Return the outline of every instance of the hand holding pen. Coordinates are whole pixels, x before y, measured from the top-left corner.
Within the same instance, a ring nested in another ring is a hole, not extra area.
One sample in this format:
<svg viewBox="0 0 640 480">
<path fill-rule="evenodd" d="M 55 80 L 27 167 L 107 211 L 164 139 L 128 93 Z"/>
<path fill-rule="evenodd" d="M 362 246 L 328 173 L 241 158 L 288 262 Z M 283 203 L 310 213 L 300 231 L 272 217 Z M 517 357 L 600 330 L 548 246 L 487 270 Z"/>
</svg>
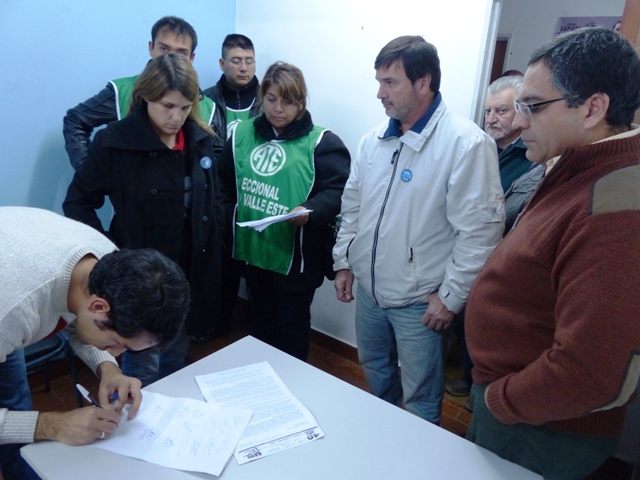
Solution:
<svg viewBox="0 0 640 480">
<path fill-rule="evenodd" d="M 97 400 L 91 394 L 86 388 L 79 384 L 76 384 L 76 387 L 86 401 L 98 408 L 103 409 L 103 408 Z M 114 427 L 104 425 L 100 425 L 99 431 L 101 435 L 97 438 L 101 440 L 104 439 L 107 433 L 112 433 Z M 106 422 L 114 423 L 117 428 L 117 422 L 110 421 L 105 419 Z"/>
<path fill-rule="evenodd" d="M 133 419 L 140 407 L 142 400 L 141 383 L 139 379 L 124 375 L 116 363 L 109 362 L 104 362 L 99 365 L 98 372 L 101 378 L 98 398 L 101 405 L 109 405 L 114 394 L 118 393 L 118 397 L 114 405 L 116 412 L 120 413 L 126 404 L 132 404 L 128 410 L 128 420 Z"/>
<path fill-rule="evenodd" d="M 87 402 L 97 407 L 102 408 L 101 404 L 96 400 L 86 388 L 79 384 L 76 384 L 76 388 Z M 117 392 L 110 397 L 110 403 L 119 399 Z"/>
<path fill-rule="evenodd" d="M 92 406 L 65 412 L 39 412 L 34 435 L 34 440 L 54 440 L 70 445 L 85 445 L 99 439 L 107 438 L 117 427 L 121 419 L 121 415 L 112 408 L 96 408 Z M 94 405 L 100 406 L 96 400 L 84 389 L 87 399 Z"/>
</svg>

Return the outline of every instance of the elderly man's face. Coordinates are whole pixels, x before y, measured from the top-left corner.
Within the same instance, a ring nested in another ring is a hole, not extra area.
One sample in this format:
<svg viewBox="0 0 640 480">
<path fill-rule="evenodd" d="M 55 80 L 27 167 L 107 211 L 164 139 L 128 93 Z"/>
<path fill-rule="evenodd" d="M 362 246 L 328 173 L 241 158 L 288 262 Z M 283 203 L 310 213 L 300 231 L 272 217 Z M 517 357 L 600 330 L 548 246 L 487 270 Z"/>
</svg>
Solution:
<svg viewBox="0 0 640 480">
<path fill-rule="evenodd" d="M 520 134 L 520 128 L 513 128 L 512 123 L 516 113 L 513 102 L 515 97 L 516 91 L 512 87 L 494 95 L 488 93 L 485 101 L 484 112 L 484 129 L 497 143 L 500 148 L 504 148 L 516 139 Z"/>
<path fill-rule="evenodd" d="M 514 128 L 522 128 L 521 137 L 528 150 L 526 155 L 529 160 L 538 163 L 543 163 L 563 153 L 567 148 L 584 145 L 584 138 L 583 119 L 579 108 L 569 108 L 565 101 L 561 100 L 538 107 L 528 116 L 517 111 L 513 124 Z M 562 98 L 563 94 L 552 86 L 552 72 L 540 61 L 530 66 L 525 74 L 523 83 L 517 96 L 519 101 L 525 104 L 532 104 Z"/>
</svg>

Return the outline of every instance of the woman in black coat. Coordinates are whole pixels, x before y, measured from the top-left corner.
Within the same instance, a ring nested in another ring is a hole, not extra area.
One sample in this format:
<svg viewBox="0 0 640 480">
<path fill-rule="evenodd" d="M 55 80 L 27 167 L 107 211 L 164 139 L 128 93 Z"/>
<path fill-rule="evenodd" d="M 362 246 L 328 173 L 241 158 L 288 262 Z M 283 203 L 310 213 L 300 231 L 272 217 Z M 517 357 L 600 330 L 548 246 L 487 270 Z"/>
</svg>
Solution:
<svg viewBox="0 0 640 480">
<path fill-rule="evenodd" d="M 219 169 L 225 205 L 230 225 L 234 225 L 230 217 L 235 212 L 235 222 L 260 219 L 273 215 L 305 209 L 312 210 L 285 223 L 273 224 L 260 233 L 235 225 L 234 246 L 234 258 L 247 262 L 246 276 L 252 308 L 256 337 L 302 360 L 306 360 L 309 348 L 310 307 L 316 289 L 322 284 L 327 265 L 330 261 L 330 246 L 333 233 L 330 225 L 340 211 L 341 197 L 350 170 L 350 154 L 341 139 L 330 131 L 314 125 L 306 106 L 307 89 L 302 72 L 293 65 L 278 62 L 269 67 L 260 86 L 259 97 L 265 114 L 239 124 L 221 154 Z"/>
<path fill-rule="evenodd" d="M 165 254 L 181 266 L 190 282 L 192 302 L 187 321 L 188 333 L 197 333 L 212 328 L 218 316 L 221 253 L 224 222 L 216 164 L 217 153 L 212 130 L 199 119 L 199 90 L 196 73 L 188 59 L 177 53 L 156 57 L 147 66 L 133 87 L 130 110 L 127 117 L 98 132 L 90 146 L 87 159 L 76 173 L 70 186 L 63 207 L 66 216 L 87 224 L 106 234 L 120 248 L 154 248 Z M 126 352 L 123 357 L 123 373 L 138 378 L 146 385 L 184 366 L 188 347 L 188 338 L 185 330 L 180 338 L 167 350 L 161 353 L 156 347 L 136 354 Z M 96 213 L 108 195 L 113 207 L 113 219 L 106 233 Z"/>
</svg>

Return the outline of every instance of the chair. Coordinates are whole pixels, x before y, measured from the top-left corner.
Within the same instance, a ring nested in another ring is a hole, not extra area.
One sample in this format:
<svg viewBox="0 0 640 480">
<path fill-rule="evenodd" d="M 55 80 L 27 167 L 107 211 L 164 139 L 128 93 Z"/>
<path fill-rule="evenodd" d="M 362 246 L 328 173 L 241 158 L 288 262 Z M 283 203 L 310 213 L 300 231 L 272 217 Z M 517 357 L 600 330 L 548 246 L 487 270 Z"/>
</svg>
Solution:
<svg viewBox="0 0 640 480">
<path fill-rule="evenodd" d="M 50 364 L 67 358 L 69 361 L 74 390 L 77 383 L 79 384 L 77 368 L 75 361 L 75 355 L 69 343 L 67 336 L 65 332 L 60 332 L 53 336 L 43 339 L 36 343 L 28 346 L 24 348 L 27 376 L 41 369 L 45 369 L 45 392 L 51 391 Z M 75 394 L 78 407 L 83 407 L 83 403 L 81 395 L 76 391 Z"/>
</svg>

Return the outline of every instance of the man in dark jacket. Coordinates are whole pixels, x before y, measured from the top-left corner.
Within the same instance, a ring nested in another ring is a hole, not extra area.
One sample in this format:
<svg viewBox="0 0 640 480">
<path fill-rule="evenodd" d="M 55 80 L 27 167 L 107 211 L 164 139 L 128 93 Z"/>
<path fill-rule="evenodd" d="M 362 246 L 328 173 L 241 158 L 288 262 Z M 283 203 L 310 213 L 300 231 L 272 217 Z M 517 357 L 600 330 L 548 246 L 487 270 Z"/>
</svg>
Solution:
<svg viewBox="0 0 640 480">
<path fill-rule="evenodd" d="M 213 86 L 203 91 L 204 95 L 213 101 L 216 106 L 211 124 L 216 134 L 215 140 L 221 148 L 240 121 L 255 117 L 261 112 L 256 98 L 259 86 L 259 82 L 255 76 L 256 67 L 254 46 L 249 38 L 240 34 L 228 34 L 224 40 L 219 64 L 223 73 L 219 81 Z M 243 270 L 244 264 L 231 258 L 231 248 L 229 247 L 224 259 L 222 267 L 222 297 L 220 317 L 222 323 L 217 328 L 203 335 L 192 337 L 196 341 L 205 341 L 211 338 L 225 333 L 230 327 L 230 319 L 235 304 Z M 227 228 L 226 246 L 232 245 L 232 228 Z"/>
<path fill-rule="evenodd" d="M 63 120 L 63 133 L 65 140 L 65 147 L 69 155 L 72 166 L 77 170 L 86 157 L 92 131 L 97 127 L 125 117 L 127 113 L 132 88 L 138 75 L 110 81 L 98 94 L 73 108 L 69 110 Z M 149 46 L 149 53 L 152 58 L 169 53 L 178 53 L 186 56 L 193 62 L 197 40 L 196 32 L 189 23 L 178 17 L 166 16 L 157 21 L 152 28 Z M 205 123 L 210 123 L 213 106 L 212 101 L 201 96 L 201 102 L 200 109 Z"/>
<path fill-rule="evenodd" d="M 256 101 L 259 83 L 255 75 L 256 67 L 254 46 L 249 38 L 240 34 L 228 34 L 224 40 L 219 64 L 223 73 L 219 81 L 213 86 L 202 92 L 213 101 L 216 107 L 211 125 L 222 144 L 230 137 L 236 124 L 240 121 L 257 116 L 260 111 Z"/>
</svg>

